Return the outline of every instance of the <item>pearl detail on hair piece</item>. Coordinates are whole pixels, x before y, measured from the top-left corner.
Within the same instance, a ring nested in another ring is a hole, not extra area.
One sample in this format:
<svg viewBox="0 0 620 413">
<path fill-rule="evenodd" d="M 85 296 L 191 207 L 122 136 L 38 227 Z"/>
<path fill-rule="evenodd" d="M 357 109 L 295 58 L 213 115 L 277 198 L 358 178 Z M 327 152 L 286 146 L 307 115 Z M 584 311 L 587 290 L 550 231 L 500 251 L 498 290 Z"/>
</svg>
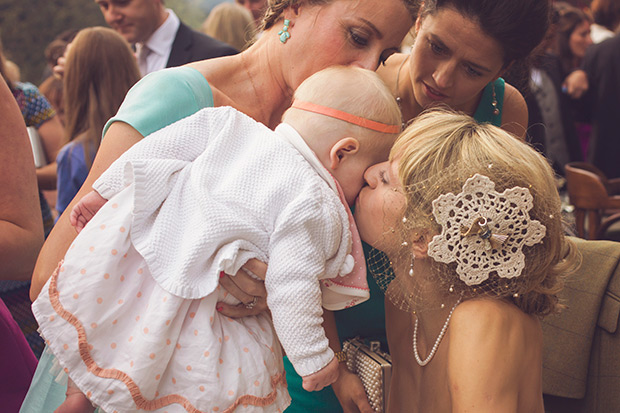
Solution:
<svg viewBox="0 0 620 413">
<path fill-rule="evenodd" d="M 459 298 L 452 308 L 442 328 L 440 333 L 433 346 L 429 354 L 426 359 L 422 360 L 418 353 L 417 344 L 418 317 L 416 318 L 413 335 L 413 351 L 416 361 L 419 365 L 423 367 L 429 363 L 435 354 L 437 350 L 439 345 L 443 338 L 446 332 L 452 315 L 455 309 L 461 302 L 461 298 Z"/>
</svg>

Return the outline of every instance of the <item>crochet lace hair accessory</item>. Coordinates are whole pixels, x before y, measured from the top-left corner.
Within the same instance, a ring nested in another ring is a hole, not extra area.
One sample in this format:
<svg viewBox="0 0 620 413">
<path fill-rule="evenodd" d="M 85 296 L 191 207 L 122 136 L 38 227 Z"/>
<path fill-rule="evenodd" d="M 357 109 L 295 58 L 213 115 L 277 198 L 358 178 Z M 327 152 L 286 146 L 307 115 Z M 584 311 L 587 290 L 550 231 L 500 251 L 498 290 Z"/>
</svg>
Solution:
<svg viewBox="0 0 620 413">
<path fill-rule="evenodd" d="M 502 278 L 512 278 L 520 276 L 525 265 L 525 257 L 522 251 L 524 245 L 531 246 L 541 241 L 545 235 L 545 228 L 539 221 L 530 219 L 528 212 L 532 207 L 532 196 L 527 188 L 517 187 L 505 190 L 501 193 L 495 192 L 495 184 L 486 176 L 476 174 L 465 182 L 462 192 L 456 195 L 449 193 L 442 195 L 433 201 L 433 215 L 442 229 L 441 233 L 434 236 L 428 247 L 428 255 L 437 261 L 445 263 L 457 262 L 456 271 L 462 281 L 469 286 L 482 284 L 493 273 Z"/>
<path fill-rule="evenodd" d="M 527 276 L 530 269 L 537 268 L 549 258 L 544 241 L 547 230 L 543 223 L 560 222 L 559 204 L 554 197 L 540 193 L 522 177 L 514 175 L 514 169 L 506 165 L 455 165 L 408 187 L 398 189 L 394 194 L 401 197 L 403 208 L 396 213 L 384 213 L 382 240 L 372 245 L 381 245 L 384 251 L 373 249 L 367 253 L 370 272 L 393 304 L 401 310 L 409 312 L 446 308 L 458 300 L 484 296 L 511 300 L 531 290 L 533 281 Z M 385 211 L 393 210 L 394 200 L 390 198 L 385 201 Z"/>
</svg>

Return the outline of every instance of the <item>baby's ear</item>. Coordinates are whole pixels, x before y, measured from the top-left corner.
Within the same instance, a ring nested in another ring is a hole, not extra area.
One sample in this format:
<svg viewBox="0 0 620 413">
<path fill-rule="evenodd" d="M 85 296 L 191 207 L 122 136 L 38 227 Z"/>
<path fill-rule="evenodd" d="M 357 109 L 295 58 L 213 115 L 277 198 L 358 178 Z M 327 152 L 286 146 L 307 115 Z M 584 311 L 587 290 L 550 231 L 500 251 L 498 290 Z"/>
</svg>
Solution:
<svg viewBox="0 0 620 413">
<path fill-rule="evenodd" d="M 351 137 L 346 137 L 336 142 L 332 147 L 329 154 L 330 158 L 330 168 L 335 171 L 342 163 L 346 159 L 356 154 L 360 150 L 360 145 L 359 141 L 355 138 Z"/>
</svg>

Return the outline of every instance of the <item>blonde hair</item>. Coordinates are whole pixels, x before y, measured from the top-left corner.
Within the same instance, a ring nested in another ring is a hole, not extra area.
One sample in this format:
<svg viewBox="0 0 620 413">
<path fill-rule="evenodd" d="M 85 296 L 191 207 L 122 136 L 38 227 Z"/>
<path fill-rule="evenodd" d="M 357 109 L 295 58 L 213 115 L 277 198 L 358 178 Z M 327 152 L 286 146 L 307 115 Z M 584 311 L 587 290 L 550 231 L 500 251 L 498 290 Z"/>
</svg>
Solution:
<svg viewBox="0 0 620 413">
<path fill-rule="evenodd" d="M 66 121 L 66 132 L 68 140 L 79 139 L 85 143 L 85 158 L 88 165 L 92 164 L 91 149 L 96 150 L 99 146 L 104 125 L 118 110 L 127 92 L 141 77 L 135 57 L 128 43 L 114 30 L 101 27 L 93 27 L 81 30 L 72 42 L 66 61 L 63 90 Z"/>
<path fill-rule="evenodd" d="M 375 72 L 357 67 L 333 66 L 315 73 L 303 81 L 294 94 L 294 100 L 305 101 L 345 112 L 356 116 L 391 125 L 401 125 L 401 113 L 397 103 L 390 91 Z M 282 118 L 284 122 L 291 123 L 305 137 L 303 125 L 309 125 L 317 135 L 332 134 L 334 130 L 342 130 L 343 134 L 348 133 L 360 138 L 361 144 L 371 151 L 375 143 L 379 144 L 377 137 L 385 135 L 393 139 L 393 135 L 373 131 L 341 120 L 294 108 L 290 108 L 284 114 Z"/>
<path fill-rule="evenodd" d="M 212 9 L 208 16 L 203 23 L 201 27 L 202 32 L 226 43 L 241 51 L 248 47 L 251 43 L 257 30 L 251 12 L 245 8 L 235 3 L 221 3 Z"/>
<path fill-rule="evenodd" d="M 556 187 L 553 170 L 546 159 L 530 146 L 500 128 L 487 124 L 478 124 L 472 117 L 442 109 L 436 109 L 424 113 L 414 120 L 395 142 L 390 154 L 390 161 L 399 161 L 398 172 L 407 200 L 406 216 L 437 232 L 441 230 L 432 218 L 432 203 L 439 195 L 447 193 L 460 193 L 465 180 L 477 173 L 487 176 L 493 181 L 498 192 L 518 186 L 528 188 L 533 197 L 533 206 L 529 213 L 530 217 L 539 221 L 547 228 L 543 242 L 523 249 L 525 256 L 525 267 L 521 276 L 515 279 L 518 295 L 500 298 L 511 298 L 524 313 L 542 316 L 555 312 L 559 309 L 557 293 L 562 289 L 562 275 L 574 268 L 576 251 L 571 242 L 564 238 L 561 219 L 561 203 Z M 419 185 L 424 182 L 432 182 L 432 185 Z M 494 289 L 495 296 L 502 295 Z M 484 282 L 479 289 L 484 290 Z"/>
</svg>

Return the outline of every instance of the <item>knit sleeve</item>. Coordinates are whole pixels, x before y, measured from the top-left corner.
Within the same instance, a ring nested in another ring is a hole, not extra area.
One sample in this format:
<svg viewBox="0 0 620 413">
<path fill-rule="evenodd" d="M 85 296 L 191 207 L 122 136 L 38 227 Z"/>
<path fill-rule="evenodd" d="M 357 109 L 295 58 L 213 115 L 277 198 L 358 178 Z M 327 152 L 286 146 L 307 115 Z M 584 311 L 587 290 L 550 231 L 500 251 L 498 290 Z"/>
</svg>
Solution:
<svg viewBox="0 0 620 413">
<path fill-rule="evenodd" d="M 270 258 L 266 280 L 266 286 L 268 293 L 268 305 L 271 310 L 275 329 L 288 356 L 299 375 L 304 376 L 314 373 L 327 365 L 333 357 L 333 352 L 329 347 L 322 325 L 321 291 L 319 281 L 325 274 L 327 261 L 337 255 L 340 248 L 343 226 L 335 204 L 328 198 L 315 196 L 311 199 L 300 198 L 288 205 L 280 215 L 270 242 L 269 252 Z"/>
</svg>

